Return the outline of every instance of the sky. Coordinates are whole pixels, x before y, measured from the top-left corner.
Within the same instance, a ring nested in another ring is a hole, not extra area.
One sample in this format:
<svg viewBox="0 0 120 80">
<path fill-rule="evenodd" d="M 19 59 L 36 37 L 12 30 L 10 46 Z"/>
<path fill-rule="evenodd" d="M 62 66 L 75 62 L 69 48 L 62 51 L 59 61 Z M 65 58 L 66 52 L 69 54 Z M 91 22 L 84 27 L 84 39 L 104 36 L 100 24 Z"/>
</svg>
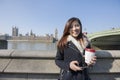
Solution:
<svg viewBox="0 0 120 80">
<path fill-rule="evenodd" d="M 36 34 L 37 35 L 54 34 L 56 28 L 57 30 L 58 28 L 58 35 L 60 38 L 63 32 L 64 28 L 64 27 L 68 19 L 72 17 L 77 17 L 81 20 L 83 27 L 83 32 L 93 33 L 111 29 L 112 28 L 120 28 L 120 0 L 0 0 L 0 33 L 12 35 L 12 27 L 16 27 L 15 26 L 19 29 L 19 34 L 23 34 L 24 35 L 32 30 L 32 32 Z"/>
</svg>

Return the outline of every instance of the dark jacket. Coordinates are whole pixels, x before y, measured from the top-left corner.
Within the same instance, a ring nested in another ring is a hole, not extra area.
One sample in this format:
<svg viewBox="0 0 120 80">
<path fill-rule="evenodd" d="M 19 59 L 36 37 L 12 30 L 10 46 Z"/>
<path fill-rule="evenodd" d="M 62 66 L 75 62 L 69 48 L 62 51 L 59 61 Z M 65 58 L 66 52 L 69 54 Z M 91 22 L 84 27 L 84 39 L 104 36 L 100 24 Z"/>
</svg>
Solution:
<svg viewBox="0 0 120 80">
<path fill-rule="evenodd" d="M 66 71 L 71 71 L 73 75 L 77 77 L 76 80 L 89 80 L 88 77 L 87 69 L 85 69 L 82 71 L 78 71 L 76 72 L 70 69 L 69 65 L 71 61 L 78 61 L 79 62 L 79 66 L 81 66 L 86 65 L 84 59 L 84 57 L 80 54 L 84 54 L 82 53 L 81 53 L 75 45 L 70 41 L 71 42 L 68 42 L 66 47 L 65 47 L 63 51 L 60 51 L 58 48 L 57 53 L 55 58 L 55 62 L 58 67 L 60 67 L 60 69 L 62 69 Z M 86 79 L 83 79 L 84 76 Z M 91 46 L 86 46 L 89 47 Z M 73 80 L 72 78 L 71 80 Z"/>
</svg>

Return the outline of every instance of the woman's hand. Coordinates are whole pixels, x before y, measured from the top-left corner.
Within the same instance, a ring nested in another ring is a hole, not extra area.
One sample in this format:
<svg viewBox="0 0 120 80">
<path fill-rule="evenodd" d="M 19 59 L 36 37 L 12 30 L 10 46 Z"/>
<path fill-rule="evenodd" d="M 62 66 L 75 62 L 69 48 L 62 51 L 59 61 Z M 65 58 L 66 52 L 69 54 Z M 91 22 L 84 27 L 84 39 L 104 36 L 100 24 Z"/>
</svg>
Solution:
<svg viewBox="0 0 120 80">
<path fill-rule="evenodd" d="M 71 70 L 76 71 L 83 70 L 82 67 L 77 66 L 79 65 L 78 61 L 71 61 L 70 64 L 70 69 L 73 69 Z"/>
<path fill-rule="evenodd" d="M 87 66 L 91 66 L 95 64 L 96 63 L 97 57 L 95 56 L 91 59 L 90 63 L 86 63 L 89 65 Z"/>
</svg>

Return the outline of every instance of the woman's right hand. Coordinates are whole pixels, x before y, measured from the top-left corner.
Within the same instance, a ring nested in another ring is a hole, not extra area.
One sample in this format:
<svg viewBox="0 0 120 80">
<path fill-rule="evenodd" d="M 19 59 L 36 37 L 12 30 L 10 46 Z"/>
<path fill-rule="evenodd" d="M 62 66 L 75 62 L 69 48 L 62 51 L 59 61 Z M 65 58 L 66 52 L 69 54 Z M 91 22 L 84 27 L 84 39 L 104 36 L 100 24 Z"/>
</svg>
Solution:
<svg viewBox="0 0 120 80">
<path fill-rule="evenodd" d="M 77 66 L 79 65 L 78 61 L 71 61 L 70 64 L 70 69 L 73 69 L 71 70 L 76 71 L 83 70 L 82 67 Z"/>
</svg>

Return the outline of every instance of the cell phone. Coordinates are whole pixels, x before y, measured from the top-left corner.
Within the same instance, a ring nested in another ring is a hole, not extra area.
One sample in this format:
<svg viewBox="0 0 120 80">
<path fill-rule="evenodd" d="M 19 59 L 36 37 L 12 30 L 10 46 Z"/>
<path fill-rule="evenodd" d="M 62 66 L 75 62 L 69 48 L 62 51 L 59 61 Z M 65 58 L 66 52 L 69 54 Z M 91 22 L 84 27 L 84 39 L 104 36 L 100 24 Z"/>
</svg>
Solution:
<svg viewBox="0 0 120 80">
<path fill-rule="evenodd" d="M 85 69 L 83 68 L 88 68 L 88 66 L 84 66 L 81 68 Z"/>
</svg>

